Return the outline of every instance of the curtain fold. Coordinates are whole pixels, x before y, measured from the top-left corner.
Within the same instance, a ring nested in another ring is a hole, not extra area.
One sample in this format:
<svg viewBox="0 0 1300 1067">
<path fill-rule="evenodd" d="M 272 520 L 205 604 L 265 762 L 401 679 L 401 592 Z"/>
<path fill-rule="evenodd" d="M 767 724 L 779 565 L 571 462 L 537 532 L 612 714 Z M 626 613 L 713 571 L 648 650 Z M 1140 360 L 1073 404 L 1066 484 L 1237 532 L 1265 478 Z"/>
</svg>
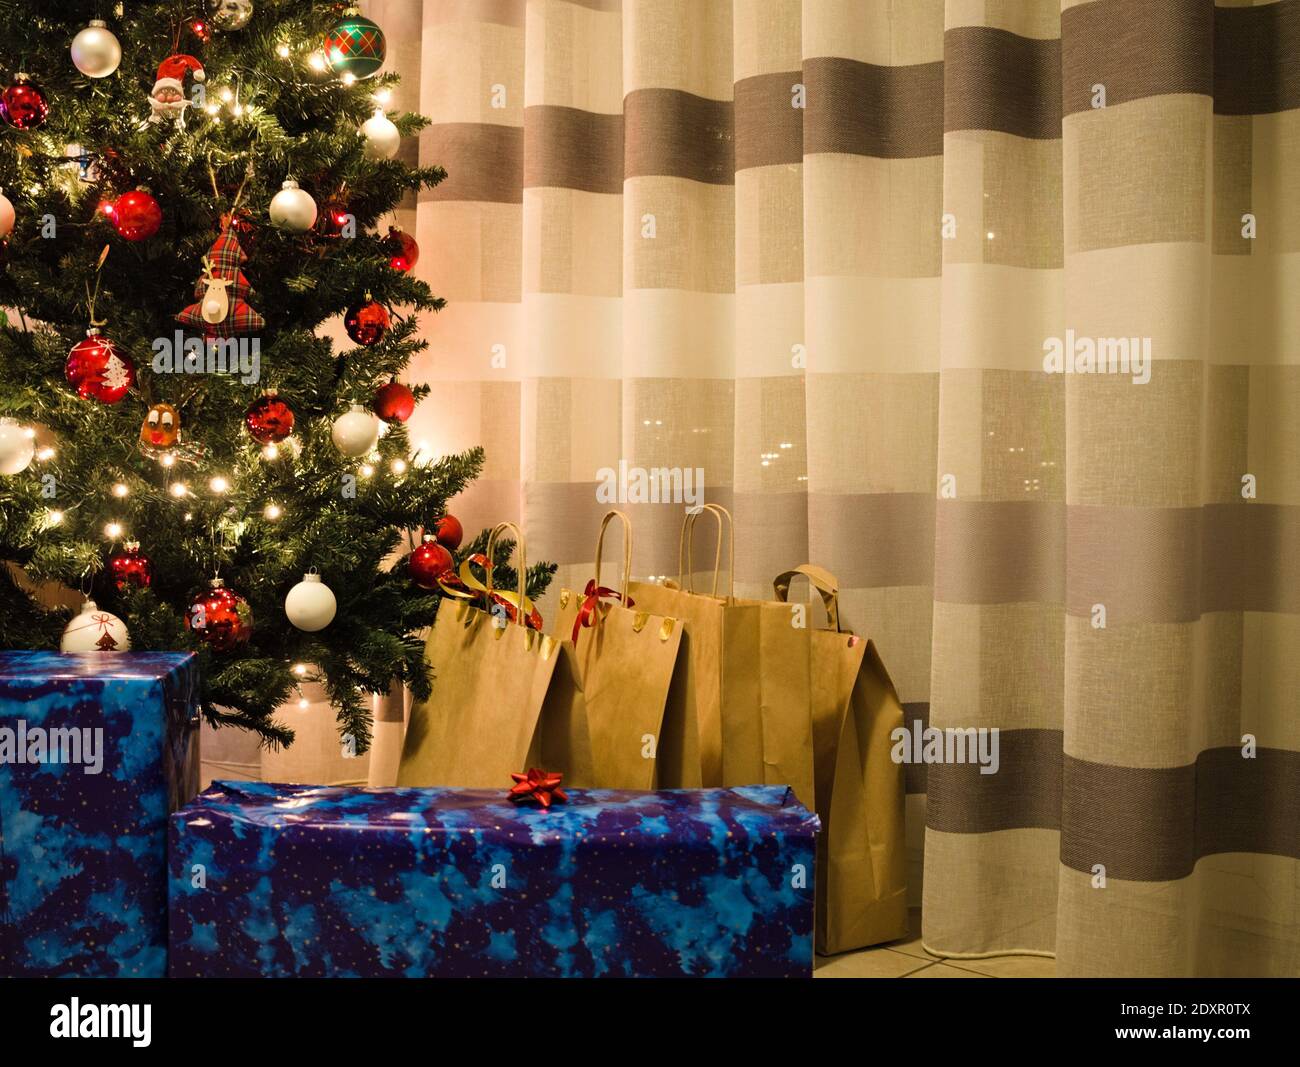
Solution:
<svg viewBox="0 0 1300 1067">
<path fill-rule="evenodd" d="M 468 526 L 522 519 L 536 553 L 561 563 L 557 586 L 585 582 L 609 473 L 668 470 L 736 513 L 738 595 L 764 595 L 774 574 L 811 558 L 840 577 L 845 619 L 877 642 L 913 724 L 1000 732 L 997 774 L 962 762 L 909 766 L 909 837 L 927 947 L 942 955 L 1049 953 L 1066 975 L 1300 975 L 1300 243 L 1300 0 L 389 0 L 374 0 L 405 77 L 402 101 L 434 119 L 411 152 L 450 173 L 408 213 L 423 251 L 418 271 L 450 305 L 425 325 L 431 348 L 411 375 L 437 384 L 411 424 L 434 452 L 485 445 L 488 472 L 457 506 Z M 635 520 L 637 576 L 673 575 L 684 501 L 623 502 Z"/>
</svg>

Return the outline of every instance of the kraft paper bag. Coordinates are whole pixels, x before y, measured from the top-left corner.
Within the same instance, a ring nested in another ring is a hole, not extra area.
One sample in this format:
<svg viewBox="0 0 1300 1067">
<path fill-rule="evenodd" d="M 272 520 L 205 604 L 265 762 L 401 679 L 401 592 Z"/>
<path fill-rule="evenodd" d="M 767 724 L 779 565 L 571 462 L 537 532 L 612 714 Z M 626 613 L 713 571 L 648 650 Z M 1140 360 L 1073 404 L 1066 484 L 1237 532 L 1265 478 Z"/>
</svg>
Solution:
<svg viewBox="0 0 1300 1067">
<path fill-rule="evenodd" d="M 679 555 L 679 585 L 632 584 L 629 591 L 638 605 L 678 615 L 686 625 L 688 700 L 700 718 L 702 751 L 716 749 L 719 785 L 786 784 L 822 818 L 817 877 L 817 951 L 835 953 L 904 936 L 907 928 L 903 816 L 904 794 L 902 767 L 891 760 L 890 732 L 902 723 L 902 708 L 873 643 L 842 630 L 836 578 L 821 568 L 805 563 L 774 580 L 775 601 L 742 600 L 733 596 L 731 575 L 719 595 L 724 527 L 730 535 L 730 515 L 718 505 L 705 505 L 701 512 L 686 516 Z M 693 580 L 692 543 L 696 518 L 706 512 L 717 521 L 713 584 L 708 594 L 682 587 Z M 787 604 L 790 584 L 797 575 L 807 578 L 825 606 L 826 629 L 814 627 L 805 605 Z"/>
<path fill-rule="evenodd" d="M 891 732 L 903 724 L 903 710 L 884 664 L 871 640 L 843 631 L 838 608 L 838 588 L 834 577 L 821 568 L 805 565 L 779 576 L 774 584 L 778 601 L 786 601 L 792 577 L 802 573 L 821 595 L 826 608 L 828 629 L 808 630 L 810 695 L 816 810 L 823 824 L 818 839 L 816 946 L 819 953 L 832 954 L 900 938 L 907 933 L 906 862 L 903 821 L 905 794 L 903 766 L 892 759 Z"/>
<path fill-rule="evenodd" d="M 623 512 L 609 511 L 602 520 L 595 553 L 595 574 L 582 592 L 560 590 L 556 637 L 572 648 L 584 697 L 596 787 L 618 789 L 697 788 L 702 785 L 698 726 L 690 719 L 685 698 L 685 658 L 682 651 L 683 626 L 675 618 L 652 613 L 628 598 L 632 551 L 631 526 Z M 622 582 L 618 590 L 601 586 L 602 557 L 606 532 L 616 518 L 623 526 Z"/>
<path fill-rule="evenodd" d="M 525 621 L 532 607 L 524 592 L 527 563 L 524 536 L 513 523 L 504 523 L 492 530 L 486 553 L 491 561 L 498 537 L 509 529 L 516 535 L 519 581 L 518 594 L 497 594 L 516 606 L 514 623 L 504 613 L 486 611 L 463 600 L 444 599 L 425 649 L 435 677 L 430 700 L 413 705 L 396 782 L 402 786 L 443 786 L 508 789 L 512 774 L 533 767 L 564 773 L 566 785 L 593 785 L 590 744 L 582 692 L 578 683 L 571 649 L 562 642 L 527 627 Z M 472 577 L 466 563 L 461 570 L 462 581 L 472 589 L 481 589 L 492 604 L 494 591 L 490 567 L 485 588 Z"/>
</svg>

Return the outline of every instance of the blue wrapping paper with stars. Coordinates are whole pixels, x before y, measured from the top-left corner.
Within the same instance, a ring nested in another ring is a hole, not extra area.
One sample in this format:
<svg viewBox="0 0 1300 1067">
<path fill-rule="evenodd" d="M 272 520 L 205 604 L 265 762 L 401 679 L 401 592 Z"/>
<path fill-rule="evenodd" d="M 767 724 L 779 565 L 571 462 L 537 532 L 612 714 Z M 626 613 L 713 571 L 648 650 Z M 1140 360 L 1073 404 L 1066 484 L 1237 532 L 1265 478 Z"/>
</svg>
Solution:
<svg viewBox="0 0 1300 1067">
<path fill-rule="evenodd" d="M 167 870 L 167 816 L 196 793 L 198 785 L 197 670 L 192 654 L 0 652 L 0 976 L 162 977 L 166 974 Z"/>
<path fill-rule="evenodd" d="M 440 788 L 359 789 L 218 781 L 170 819 L 170 973 L 177 977 L 218 976 L 497 976 L 810 976 L 813 956 L 814 850 L 818 821 L 784 786 L 645 792 L 573 789 L 549 810 L 513 803 L 501 792 Z"/>
</svg>

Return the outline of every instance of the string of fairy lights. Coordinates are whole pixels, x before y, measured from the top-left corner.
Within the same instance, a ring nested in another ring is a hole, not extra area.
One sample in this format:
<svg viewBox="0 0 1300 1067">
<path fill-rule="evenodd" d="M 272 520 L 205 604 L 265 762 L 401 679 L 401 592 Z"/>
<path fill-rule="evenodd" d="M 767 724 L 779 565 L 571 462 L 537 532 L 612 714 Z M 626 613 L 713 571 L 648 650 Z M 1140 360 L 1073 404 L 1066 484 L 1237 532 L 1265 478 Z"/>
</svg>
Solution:
<svg viewBox="0 0 1300 1067">
<path fill-rule="evenodd" d="M 219 529 L 234 526 L 246 520 L 228 510 L 213 515 L 210 504 L 237 493 L 239 477 L 231 470 L 202 470 L 202 450 L 184 446 L 180 422 L 184 402 L 153 404 L 148 390 L 143 391 L 150 408 L 140 432 L 140 451 L 156 460 L 163 475 L 161 487 L 143 475 L 119 471 L 106 486 L 109 508 L 101 533 L 113 554 L 120 543 L 138 552 L 129 527 L 130 500 L 143 496 L 174 500 L 183 522 L 193 521 L 197 511 L 211 518 L 215 559 Z M 269 77 L 255 67 L 227 72 L 222 84 L 209 86 L 202 62 L 181 50 L 181 33 L 178 29 L 173 53 L 158 67 L 158 79 L 148 97 L 151 124 L 185 123 L 187 112 L 212 126 L 259 118 L 258 89 Z M 429 443 L 421 441 L 413 454 L 383 457 L 379 445 L 391 422 L 406 422 L 416 403 L 409 389 L 395 380 L 377 392 L 371 408 L 355 404 L 331 425 L 332 442 L 362 480 L 378 477 L 384 464 L 394 480 L 436 459 Z M 183 324 L 205 327 L 206 337 L 244 337 L 265 322 L 242 297 L 251 293 L 239 267 L 246 258 L 233 232 L 224 230 L 205 261 L 199 302 L 176 317 Z M 346 87 L 377 73 L 387 51 L 380 27 L 349 7 L 321 43 L 279 39 L 274 53 L 295 69 L 336 76 Z M 87 290 L 90 331 L 69 356 L 67 375 L 78 394 L 111 406 L 136 389 L 135 368 L 129 355 L 99 331 L 94 309 L 108 247 L 99 259 L 93 294 Z M 265 463 L 301 457 L 303 444 L 292 434 L 294 413 L 271 391 L 245 413 L 245 424 Z M 113 76 L 122 60 L 121 44 L 103 20 L 94 20 L 72 39 L 72 61 L 82 74 L 93 79 Z M 38 429 L 5 417 L 0 420 L 0 473 L 11 475 L 58 458 L 55 444 L 36 441 Z M 159 229 L 163 208 L 143 188 L 97 208 L 127 241 L 149 240 Z M 21 72 L 0 96 L 0 117 L 17 130 L 40 130 L 51 106 L 38 84 Z M 375 114 L 359 129 L 367 159 L 393 159 L 399 149 L 400 133 L 386 112 L 394 96 L 382 85 L 370 94 Z M 270 204 L 270 224 L 297 233 L 312 231 L 321 216 L 311 195 L 289 179 Z M 390 313 L 367 293 L 364 301 L 348 309 L 343 325 L 354 343 L 368 347 L 385 338 L 390 326 Z M 239 30 L 253 17 L 251 1 L 225 22 L 191 19 L 188 28 L 205 44 L 215 29 Z M 394 271 L 412 270 L 419 250 L 413 239 L 390 226 Z M 98 182 L 95 155 L 79 145 L 65 145 L 60 158 L 77 167 L 83 184 Z M 85 500 L 45 509 L 40 529 L 64 526 Z M 264 497 L 249 503 L 270 523 L 286 516 L 284 500 Z M 0 237 L 13 230 L 14 208 L 0 190 Z M 326 211 L 325 225 L 337 224 L 337 211 Z M 268 403 L 281 409 L 278 414 L 256 409 Z M 302 625 L 287 611 L 293 624 L 309 631 L 320 626 Z M 226 253 L 225 274 L 214 273 Z M 327 590 L 331 620 L 334 595 Z M 121 561 L 112 554 L 110 569 Z"/>
</svg>

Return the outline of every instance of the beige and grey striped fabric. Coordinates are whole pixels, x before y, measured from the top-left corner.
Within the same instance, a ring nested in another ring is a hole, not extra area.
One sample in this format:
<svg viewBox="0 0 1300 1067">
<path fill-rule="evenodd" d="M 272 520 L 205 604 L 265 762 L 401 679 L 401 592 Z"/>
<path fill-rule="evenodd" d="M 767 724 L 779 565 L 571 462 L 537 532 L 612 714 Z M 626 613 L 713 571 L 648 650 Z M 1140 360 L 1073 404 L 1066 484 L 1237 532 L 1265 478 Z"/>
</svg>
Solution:
<svg viewBox="0 0 1300 1067">
<path fill-rule="evenodd" d="M 415 209 L 421 273 L 451 305 L 427 325 L 432 350 L 413 374 L 438 386 L 415 416 L 416 433 L 439 452 L 484 443 L 489 474 L 458 507 L 469 526 L 521 517 L 533 552 L 561 563 L 560 584 L 585 581 L 598 517 L 597 471 L 617 466 L 703 468 L 708 496 L 737 514 L 737 593 L 760 594 L 776 572 L 810 557 L 841 577 L 847 620 L 876 639 L 913 721 L 1001 730 L 998 774 L 963 765 L 908 768 L 917 885 L 924 837 L 924 941 L 939 954 L 1057 953 L 1061 974 L 1300 974 L 1300 140 L 1300 0 L 664 0 L 377 0 L 370 5 L 396 43 L 409 101 L 434 119 L 417 150 L 451 175 Z M 1124 374 L 1044 374 L 1044 341 L 1066 337 L 1150 339 L 1153 362 L 1145 385 Z M 680 505 L 633 505 L 638 576 L 675 573 Z"/>
</svg>

